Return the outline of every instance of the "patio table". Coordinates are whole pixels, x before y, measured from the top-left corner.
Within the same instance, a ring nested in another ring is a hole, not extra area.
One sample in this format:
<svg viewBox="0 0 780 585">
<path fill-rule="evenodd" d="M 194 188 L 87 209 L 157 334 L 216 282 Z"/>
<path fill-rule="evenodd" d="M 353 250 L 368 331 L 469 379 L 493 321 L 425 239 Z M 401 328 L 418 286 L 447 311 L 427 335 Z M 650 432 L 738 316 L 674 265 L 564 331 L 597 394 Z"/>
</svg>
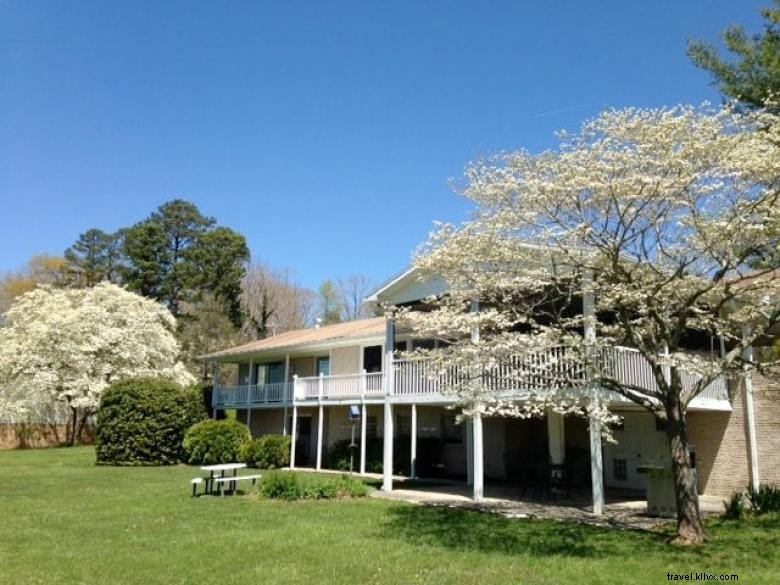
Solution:
<svg viewBox="0 0 780 585">
<path fill-rule="evenodd" d="M 221 478 L 225 477 L 226 472 L 233 470 L 233 477 L 236 477 L 239 469 L 247 468 L 247 463 L 228 463 L 226 464 L 217 464 L 201 466 L 200 469 L 209 472 L 209 476 L 206 480 L 205 492 L 210 493 L 213 485 L 213 480 L 215 476 L 215 473 L 221 473 Z"/>
</svg>

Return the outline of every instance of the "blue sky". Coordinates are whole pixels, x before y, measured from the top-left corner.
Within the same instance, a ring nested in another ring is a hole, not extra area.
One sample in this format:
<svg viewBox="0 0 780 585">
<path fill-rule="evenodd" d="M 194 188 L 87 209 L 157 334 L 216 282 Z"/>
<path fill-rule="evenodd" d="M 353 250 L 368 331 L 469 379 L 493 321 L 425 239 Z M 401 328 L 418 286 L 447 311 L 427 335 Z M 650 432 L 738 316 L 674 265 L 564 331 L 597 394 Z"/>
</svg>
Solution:
<svg viewBox="0 0 780 585">
<path fill-rule="evenodd" d="M 502 149 L 552 147 L 555 129 L 573 129 L 605 107 L 657 106 L 720 100 L 707 75 L 691 65 L 685 53 L 686 37 L 715 40 L 727 23 L 743 23 L 752 33 L 761 30 L 760 8 L 770 0 L 610 1 L 410 2 L 77 2 L 0 0 L 0 270 L 18 269 L 33 253 L 59 254 L 90 226 L 110 231 L 142 219 L 164 201 L 179 197 L 194 201 L 203 212 L 246 235 L 254 257 L 293 268 L 303 284 L 315 288 L 324 278 L 361 272 L 380 282 L 406 265 L 413 248 L 424 240 L 434 221 L 463 219 L 469 207 L 449 187 L 470 159 Z"/>
</svg>

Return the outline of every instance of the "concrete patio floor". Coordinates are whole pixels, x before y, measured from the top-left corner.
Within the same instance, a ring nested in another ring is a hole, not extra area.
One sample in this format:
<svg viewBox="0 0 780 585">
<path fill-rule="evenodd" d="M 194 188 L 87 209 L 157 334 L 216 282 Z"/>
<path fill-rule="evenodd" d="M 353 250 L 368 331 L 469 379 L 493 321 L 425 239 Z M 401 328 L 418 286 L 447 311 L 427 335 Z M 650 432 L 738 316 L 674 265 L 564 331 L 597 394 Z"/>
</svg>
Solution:
<svg viewBox="0 0 780 585">
<path fill-rule="evenodd" d="M 590 509 L 590 503 L 585 497 L 561 498 L 553 500 L 522 496 L 516 487 L 503 484 L 486 486 L 483 501 L 475 502 L 471 497 L 471 488 L 462 483 L 444 484 L 438 483 L 430 485 L 401 486 L 391 492 L 373 491 L 372 497 L 405 502 L 415 504 L 492 513 L 508 518 L 529 519 L 545 519 L 580 522 L 591 525 L 624 529 L 655 530 L 674 519 L 651 517 L 646 514 L 646 501 L 631 494 L 616 492 L 607 492 L 607 502 L 602 515 L 594 515 Z M 724 500 L 719 497 L 702 495 L 700 499 L 700 507 L 703 515 L 722 514 Z"/>
</svg>

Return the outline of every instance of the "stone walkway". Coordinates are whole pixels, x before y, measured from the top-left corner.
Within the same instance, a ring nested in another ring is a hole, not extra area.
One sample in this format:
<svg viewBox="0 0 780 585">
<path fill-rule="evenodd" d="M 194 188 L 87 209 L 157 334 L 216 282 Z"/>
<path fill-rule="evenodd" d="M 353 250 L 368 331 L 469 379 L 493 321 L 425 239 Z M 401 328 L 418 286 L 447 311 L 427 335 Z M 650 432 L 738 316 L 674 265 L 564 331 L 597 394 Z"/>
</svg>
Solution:
<svg viewBox="0 0 780 585">
<path fill-rule="evenodd" d="M 437 491 L 425 488 L 419 489 L 400 489 L 387 493 L 378 490 L 372 493 L 373 497 L 430 506 L 490 513 L 513 519 L 545 519 L 569 522 L 577 522 L 600 527 L 607 527 L 624 530 L 642 530 L 655 531 L 674 520 L 647 516 L 645 512 L 646 501 L 642 500 L 623 501 L 606 504 L 603 515 L 593 515 L 586 502 L 556 502 L 510 499 L 487 497 L 479 502 L 475 502 L 460 489 Z M 700 502 L 703 515 L 712 515 L 723 511 L 722 499 L 702 496 Z"/>
</svg>

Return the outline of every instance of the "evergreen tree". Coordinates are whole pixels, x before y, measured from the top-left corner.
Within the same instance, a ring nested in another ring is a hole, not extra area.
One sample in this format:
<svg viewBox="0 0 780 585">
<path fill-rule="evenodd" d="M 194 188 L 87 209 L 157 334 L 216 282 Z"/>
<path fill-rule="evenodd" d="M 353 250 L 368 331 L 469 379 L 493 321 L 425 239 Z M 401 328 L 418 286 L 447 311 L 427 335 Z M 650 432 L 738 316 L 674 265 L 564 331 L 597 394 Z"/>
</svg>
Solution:
<svg viewBox="0 0 780 585">
<path fill-rule="evenodd" d="M 749 36 L 742 26 L 732 25 L 723 31 L 722 38 L 728 51 L 734 56 L 733 60 L 723 60 L 719 51 L 713 44 L 699 40 L 689 41 L 688 54 L 696 65 L 711 72 L 714 80 L 719 89 L 726 97 L 738 100 L 748 107 L 762 107 L 769 96 L 780 96 L 780 0 L 774 0 L 774 7 L 762 10 L 762 15 L 767 22 L 763 34 Z"/>
<path fill-rule="evenodd" d="M 105 280 L 117 283 L 120 254 L 118 235 L 106 233 L 99 229 L 93 228 L 81 234 L 76 242 L 64 252 L 73 284 L 80 287 L 89 287 Z"/>
</svg>

